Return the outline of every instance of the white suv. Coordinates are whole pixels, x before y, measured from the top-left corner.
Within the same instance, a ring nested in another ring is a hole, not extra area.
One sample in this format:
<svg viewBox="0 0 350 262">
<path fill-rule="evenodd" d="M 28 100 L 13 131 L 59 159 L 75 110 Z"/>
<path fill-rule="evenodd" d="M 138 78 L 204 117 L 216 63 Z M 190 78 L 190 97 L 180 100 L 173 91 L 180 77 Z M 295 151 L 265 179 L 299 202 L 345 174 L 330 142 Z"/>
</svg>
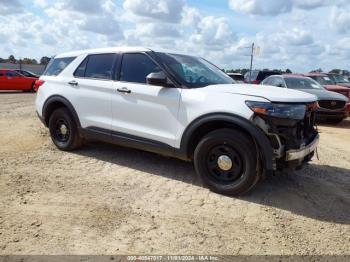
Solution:
<svg viewBox="0 0 350 262">
<path fill-rule="evenodd" d="M 36 101 L 36 110 L 43 123 L 49 128 L 53 143 L 61 150 L 73 150 L 82 145 L 83 140 L 96 139 L 178 158 L 183 160 L 194 161 L 195 168 L 205 185 L 215 192 L 231 195 L 241 194 L 252 188 L 263 175 L 289 169 L 300 168 L 303 164 L 311 160 L 319 140 L 318 134 L 314 126 L 316 104 L 316 96 L 298 91 L 252 85 L 235 84 L 233 80 L 210 62 L 198 57 L 151 50 L 146 48 L 108 48 L 73 52 L 62 54 L 52 59 L 46 71 L 38 82 L 40 86 Z"/>
</svg>

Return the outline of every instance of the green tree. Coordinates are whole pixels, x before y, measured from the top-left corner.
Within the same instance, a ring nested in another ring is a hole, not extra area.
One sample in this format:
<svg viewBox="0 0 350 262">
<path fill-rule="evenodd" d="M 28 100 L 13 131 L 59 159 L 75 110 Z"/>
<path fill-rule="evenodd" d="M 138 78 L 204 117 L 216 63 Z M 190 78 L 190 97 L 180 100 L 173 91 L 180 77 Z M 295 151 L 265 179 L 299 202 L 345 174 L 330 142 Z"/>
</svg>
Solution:
<svg viewBox="0 0 350 262">
<path fill-rule="evenodd" d="M 43 56 L 40 60 L 40 64 L 43 65 L 47 65 L 49 63 L 50 59 L 49 57 L 45 56 Z"/>
<path fill-rule="evenodd" d="M 17 61 L 13 55 L 10 55 L 8 59 L 6 60 L 11 63 L 16 63 Z"/>
</svg>

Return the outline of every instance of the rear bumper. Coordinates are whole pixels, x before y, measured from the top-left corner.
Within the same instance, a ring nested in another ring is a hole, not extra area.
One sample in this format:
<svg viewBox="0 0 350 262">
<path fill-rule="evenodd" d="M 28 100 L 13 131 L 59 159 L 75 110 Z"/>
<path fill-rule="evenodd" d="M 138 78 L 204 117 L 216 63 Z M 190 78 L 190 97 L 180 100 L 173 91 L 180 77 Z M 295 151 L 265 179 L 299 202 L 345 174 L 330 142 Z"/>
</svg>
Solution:
<svg viewBox="0 0 350 262">
<path fill-rule="evenodd" d="M 286 161 L 301 160 L 302 160 L 307 156 L 313 153 L 316 149 L 318 145 L 319 141 L 319 135 L 317 134 L 313 141 L 306 146 L 303 147 L 299 149 L 295 149 L 287 151 L 286 154 Z"/>
</svg>

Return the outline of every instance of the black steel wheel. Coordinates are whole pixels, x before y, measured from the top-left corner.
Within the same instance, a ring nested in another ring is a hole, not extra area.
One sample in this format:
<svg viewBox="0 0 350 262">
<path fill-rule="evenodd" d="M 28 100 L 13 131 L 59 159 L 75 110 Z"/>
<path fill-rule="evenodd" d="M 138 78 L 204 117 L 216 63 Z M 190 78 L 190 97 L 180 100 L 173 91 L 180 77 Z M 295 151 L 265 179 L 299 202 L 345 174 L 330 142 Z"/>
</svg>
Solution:
<svg viewBox="0 0 350 262">
<path fill-rule="evenodd" d="M 257 170 L 257 154 L 254 143 L 248 136 L 241 132 L 233 129 L 221 129 L 209 133 L 200 141 L 195 150 L 194 157 L 194 163 L 196 171 L 206 186 L 215 192 L 227 195 L 237 195 L 242 194 L 250 190 L 257 182 L 260 176 Z"/>
<path fill-rule="evenodd" d="M 59 108 L 54 111 L 51 115 L 49 121 L 49 127 L 51 138 L 56 147 L 61 150 L 68 151 L 76 149 L 82 145 L 82 139 L 79 134 L 77 126 L 74 120 L 69 111 L 65 108 Z"/>
</svg>

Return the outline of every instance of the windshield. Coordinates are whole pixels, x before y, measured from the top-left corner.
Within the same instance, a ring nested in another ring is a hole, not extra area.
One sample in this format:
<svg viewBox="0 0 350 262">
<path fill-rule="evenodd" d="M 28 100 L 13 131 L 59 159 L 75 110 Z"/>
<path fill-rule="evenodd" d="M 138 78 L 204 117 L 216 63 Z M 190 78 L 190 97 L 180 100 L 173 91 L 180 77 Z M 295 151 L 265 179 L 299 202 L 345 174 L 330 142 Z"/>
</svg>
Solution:
<svg viewBox="0 0 350 262">
<path fill-rule="evenodd" d="M 327 76 L 317 76 L 315 77 L 311 77 L 315 80 L 320 84 L 323 85 L 334 85 L 334 81 L 333 81 Z"/>
<path fill-rule="evenodd" d="M 344 77 L 340 75 L 330 75 L 330 76 L 333 80 L 334 82 L 339 83 L 350 83 L 349 80 L 348 80 Z"/>
<path fill-rule="evenodd" d="M 314 80 L 310 78 L 298 78 L 294 77 L 296 78 L 285 78 L 285 81 L 288 88 L 295 89 L 317 89 L 322 90 L 324 89 L 319 83 Z"/>
<path fill-rule="evenodd" d="M 232 79 L 218 68 L 204 59 L 196 57 L 184 55 L 172 54 L 161 53 L 157 53 L 158 57 L 161 58 L 162 62 L 173 75 L 178 79 L 186 86 L 192 88 L 204 87 L 209 85 L 222 84 L 231 84 L 235 81 Z"/>
</svg>

